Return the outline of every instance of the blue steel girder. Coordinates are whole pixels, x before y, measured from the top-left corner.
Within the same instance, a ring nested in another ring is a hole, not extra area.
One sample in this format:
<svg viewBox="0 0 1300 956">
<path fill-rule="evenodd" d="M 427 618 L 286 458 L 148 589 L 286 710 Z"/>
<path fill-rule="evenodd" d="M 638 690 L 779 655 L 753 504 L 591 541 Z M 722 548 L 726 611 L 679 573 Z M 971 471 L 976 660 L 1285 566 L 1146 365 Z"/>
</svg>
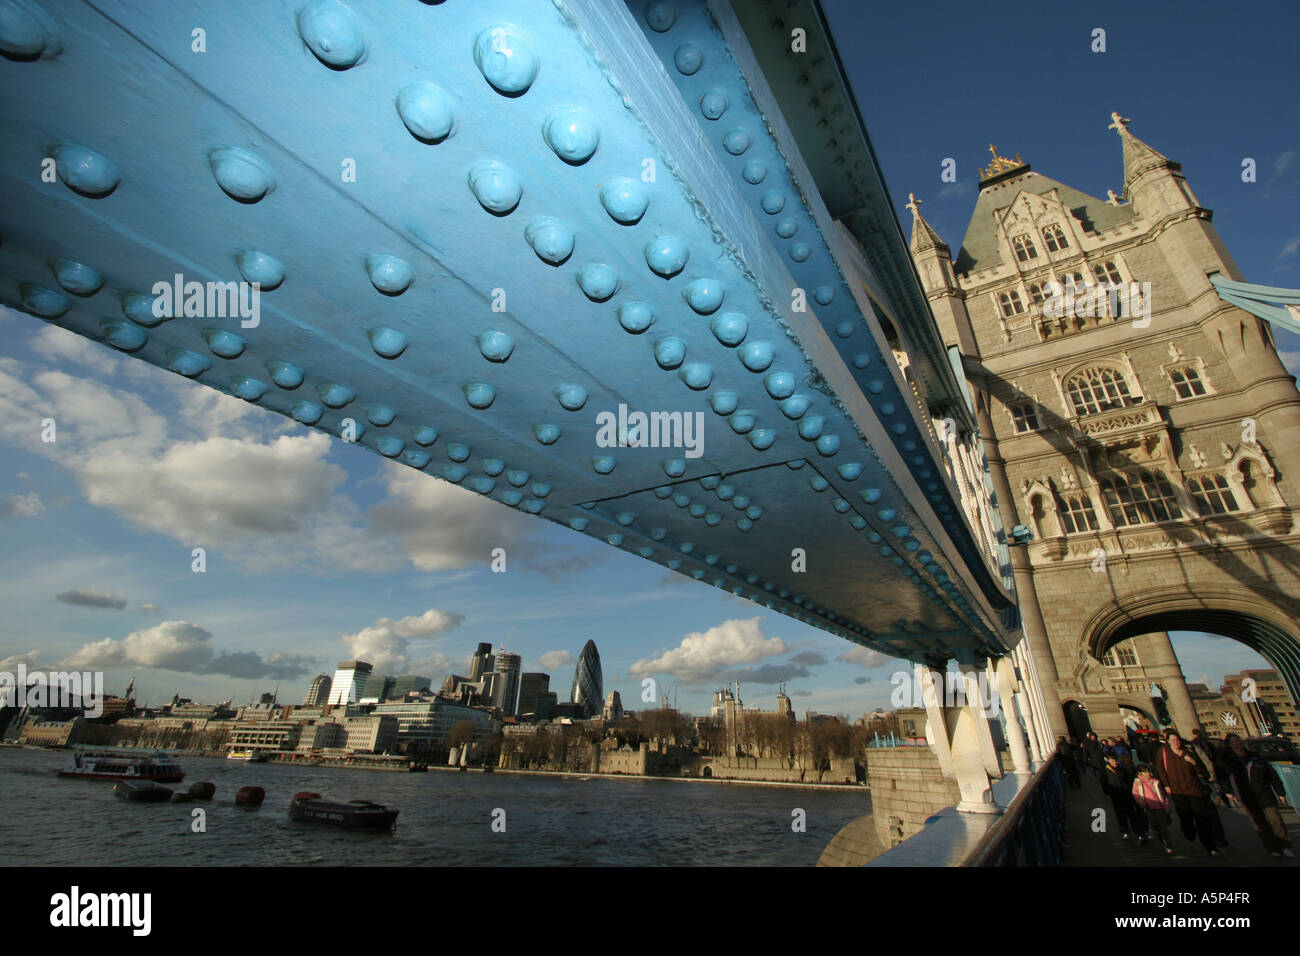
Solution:
<svg viewBox="0 0 1300 956">
<path fill-rule="evenodd" d="M 969 535 L 950 496 L 936 511 L 890 439 L 886 419 L 858 387 L 814 310 L 794 311 L 790 290 L 799 285 L 622 4 L 582 0 L 442 5 L 273 0 L 138 5 L 122 0 L 39 6 L 32 0 L 10 0 L 0 27 L 3 209 L 0 213 L 0 300 L 81 334 L 495 500 L 573 528 L 867 646 L 917 659 L 1000 652 L 1008 643 L 997 616 L 1009 602 L 958 542 Z M 703 450 L 599 446 L 597 414 L 620 408 L 703 415 Z M 161 318 L 152 310 L 156 283 L 260 281 L 260 321 L 254 328 L 225 313 Z M 792 569 L 793 548 L 808 552 L 807 573 Z"/>
</svg>

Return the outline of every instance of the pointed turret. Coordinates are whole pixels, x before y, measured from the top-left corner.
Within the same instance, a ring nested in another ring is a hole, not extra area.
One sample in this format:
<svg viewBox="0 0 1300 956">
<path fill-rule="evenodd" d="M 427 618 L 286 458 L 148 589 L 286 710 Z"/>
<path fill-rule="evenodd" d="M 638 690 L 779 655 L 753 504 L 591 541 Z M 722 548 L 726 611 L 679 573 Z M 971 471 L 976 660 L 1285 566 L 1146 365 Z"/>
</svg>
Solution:
<svg viewBox="0 0 1300 956">
<path fill-rule="evenodd" d="M 1127 126 L 1132 120 L 1112 111 L 1110 128 L 1116 131 L 1121 138 L 1124 169 L 1124 182 L 1123 197 L 1133 203 L 1137 214 L 1156 219 L 1188 209 L 1198 209 L 1199 205 L 1181 173 L 1181 166 L 1133 135 Z"/>
<path fill-rule="evenodd" d="M 909 192 L 909 202 L 905 207 L 912 211 L 914 217 L 910 245 L 910 249 L 914 255 L 933 249 L 941 250 L 945 254 L 950 254 L 950 249 L 939 237 L 922 215 L 919 208 L 923 201 Z"/>
</svg>

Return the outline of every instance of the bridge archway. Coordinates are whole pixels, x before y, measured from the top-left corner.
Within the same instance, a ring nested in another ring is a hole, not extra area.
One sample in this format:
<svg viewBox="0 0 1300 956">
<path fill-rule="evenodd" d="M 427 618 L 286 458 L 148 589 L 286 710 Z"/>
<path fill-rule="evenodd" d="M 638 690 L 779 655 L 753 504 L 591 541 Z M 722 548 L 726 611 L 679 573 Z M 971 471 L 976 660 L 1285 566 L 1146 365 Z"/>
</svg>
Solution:
<svg viewBox="0 0 1300 956">
<path fill-rule="evenodd" d="M 1117 599 L 1100 610 L 1085 625 L 1082 634 L 1083 647 L 1098 661 L 1115 645 L 1129 638 L 1166 631 L 1191 631 L 1208 633 L 1236 640 L 1260 654 L 1277 672 L 1293 700 L 1300 701 L 1300 600 L 1279 593 L 1271 600 L 1247 589 L 1217 588 L 1199 588 L 1194 592 L 1185 587 L 1152 589 L 1142 594 Z"/>
<path fill-rule="evenodd" d="M 1074 740 L 1081 742 L 1085 739 L 1092 729 L 1086 706 L 1077 700 L 1068 700 L 1063 702 L 1066 722 L 1070 737 Z"/>
</svg>

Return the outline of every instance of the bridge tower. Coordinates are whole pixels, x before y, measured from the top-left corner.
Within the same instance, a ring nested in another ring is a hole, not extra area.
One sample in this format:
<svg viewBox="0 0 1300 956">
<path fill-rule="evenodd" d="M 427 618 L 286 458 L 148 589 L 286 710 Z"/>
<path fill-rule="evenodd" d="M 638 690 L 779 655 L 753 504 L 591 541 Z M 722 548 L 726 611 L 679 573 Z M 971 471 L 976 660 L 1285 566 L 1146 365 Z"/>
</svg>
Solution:
<svg viewBox="0 0 1300 956">
<path fill-rule="evenodd" d="M 1187 734 L 1198 722 L 1167 631 L 1203 631 L 1237 639 L 1258 651 L 1278 670 L 1293 698 L 1300 696 L 1300 535 L 1291 513 L 1300 496 L 1300 394 L 1278 356 L 1269 324 L 1219 298 L 1211 278 L 1243 278 L 1176 163 L 1135 137 L 1125 117 L 1112 113 L 1111 129 L 1121 138 L 1123 191 L 1101 200 L 1031 170 L 1029 163 L 992 153 L 962 246 L 955 259 L 913 202 L 912 253 L 945 344 L 961 352 L 1004 521 L 1028 526 L 1034 538 L 1011 554 L 1025 631 L 1054 733 L 1122 733 L 1126 717 L 1143 717 L 1156 728 L 1166 719 Z"/>
</svg>

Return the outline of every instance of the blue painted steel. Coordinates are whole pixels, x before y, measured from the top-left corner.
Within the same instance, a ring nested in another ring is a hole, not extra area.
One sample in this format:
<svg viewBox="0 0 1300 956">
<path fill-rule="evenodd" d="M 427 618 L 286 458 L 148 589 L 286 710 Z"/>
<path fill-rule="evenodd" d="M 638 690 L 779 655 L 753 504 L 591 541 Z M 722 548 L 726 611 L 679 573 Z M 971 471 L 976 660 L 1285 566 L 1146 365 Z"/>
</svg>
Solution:
<svg viewBox="0 0 1300 956">
<path fill-rule="evenodd" d="M 714 123 L 719 158 L 736 175 L 689 183 L 676 172 L 720 161 L 666 150 L 663 122 L 692 123 L 667 79 L 640 74 L 638 99 L 626 92 L 628 52 L 651 59 L 639 29 L 618 5 L 593 22 L 590 3 L 380 4 L 235 0 L 218 5 L 177 2 L 142 10 L 126 0 L 39 8 L 33 0 L 7 0 L 21 15 L 0 21 L 3 209 L 0 215 L 0 301 L 517 509 L 544 517 L 867 646 L 919 659 L 1000 653 L 1006 642 L 984 564 L 940 479 L 910 402 L 872 369 L 891 359 L 873 352 L 839 275 L 735 75 L 698 96 L 699 123 Z M 892 477 L 847 409 L 862 398 L 837 392 L 796 331 L 789 289 L 806 285 L 829 330 L 847 322 L 864 343 L 854 376 L 908 458 L 912 475 Z M 621 409 L 703 415 L 704 449 L 601 446 L 598 416 Z M 647 25 L 676 19 L 671 72 L 709 82 L 716 64 L 718 35 L 691 4 L 650 4 Z M 257 325 L 202 304 L 186 314 L 187 282 L 228 283 L 261 282 Z M 156 288 L 182 282 L 177 309 L 158 308 Z M 808 573 L 792 570 L 792 549 L 806 549 Z M 773 243 L 784 258 L 766 259 L 756 242 Z M 41 179 L 51 157 L 58 181 Z"/>
</svg>

